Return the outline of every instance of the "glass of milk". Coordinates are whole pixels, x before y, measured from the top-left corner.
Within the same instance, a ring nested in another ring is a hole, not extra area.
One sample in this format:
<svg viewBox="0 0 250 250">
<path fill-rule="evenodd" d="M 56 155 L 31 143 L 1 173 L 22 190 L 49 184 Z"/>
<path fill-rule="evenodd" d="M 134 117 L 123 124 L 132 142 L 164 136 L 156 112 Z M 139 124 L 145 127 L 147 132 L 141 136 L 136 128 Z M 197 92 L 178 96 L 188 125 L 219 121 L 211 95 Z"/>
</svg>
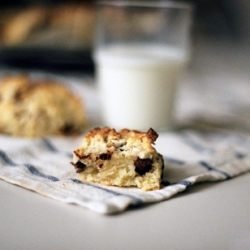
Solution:
<svg viewBox="0 0 250 250">
<path fill-rule="evenodd" d="M 173 128 L 174 124 L 175 100 L 178 81 L 185 66 L 189 60 L 190 44 L 190 32 L 192 9 L 189 4 L 165 1 L 119 1 L 102 1 L 98 2 L 96 33 L 94 48 L 94 58 L 96 69 L 96 79 L 100 93 L 102 122 L 104 126 L 109 126 L 116 129 L 126 128 L 147 131 L 151 126 L 154 130 L 159 131 Z"/>
</svg>

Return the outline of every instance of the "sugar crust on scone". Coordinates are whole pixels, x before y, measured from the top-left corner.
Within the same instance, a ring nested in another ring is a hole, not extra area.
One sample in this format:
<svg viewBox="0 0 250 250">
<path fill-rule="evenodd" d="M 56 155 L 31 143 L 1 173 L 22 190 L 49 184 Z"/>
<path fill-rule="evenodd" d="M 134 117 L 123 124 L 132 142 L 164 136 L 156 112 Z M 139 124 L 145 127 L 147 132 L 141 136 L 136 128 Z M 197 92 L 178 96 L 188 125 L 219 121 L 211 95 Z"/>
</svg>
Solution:
<svg viewBox="0 0 250 250">
<path fill-rule="evenodd" d="M 73 160 L 72 165 L 74 165 L 79 176 L 82 181 L 93 182 L 109 186 L 132 187 L 137 187 L 146 191 L 160 189 L 164 164 L 162 155 L 157 152 L 153 145 L 158 136 L 158 134 L 152 129 L 150 129 L 146 132 L 140 132 L 135 130 L 123 129 L 118 132 L 114 129 L 107 127 L 102 128 L 95 128 L 85 135 L 82 145 L 73 152 Z"/>
<path fill-rule="evenodd" d="M 52 135 L 63 135 L 81 132 L 86 124 L 87 122 L 85 110 L 81 100 L 65 85 L 55 81 L 47 80 L 36 80 L 32 79 L 26 75 L 14 75 L 4 77 L 0 86 L 0 133 L 6 133 L 14 136 L 31 137 L 36 137 Z"/>
</svg>

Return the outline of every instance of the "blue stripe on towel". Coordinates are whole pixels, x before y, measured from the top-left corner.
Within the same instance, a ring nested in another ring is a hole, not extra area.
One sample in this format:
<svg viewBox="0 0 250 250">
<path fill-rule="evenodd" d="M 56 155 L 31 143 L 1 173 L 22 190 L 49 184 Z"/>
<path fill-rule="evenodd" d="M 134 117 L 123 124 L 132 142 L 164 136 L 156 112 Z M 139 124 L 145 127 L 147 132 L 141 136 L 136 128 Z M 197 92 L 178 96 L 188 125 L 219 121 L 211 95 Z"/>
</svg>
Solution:
<svg viewBox="0 0 250 250">
<path fill-rule="evenodd" d="M 83 182 L 77 179 L 69 179 L 75 183 L 80 184 L 86 185 L 92 187 L 106 192 L 112 194 L 116 196 L 125 196 L 133 199 L 136 203 L 133 205 L 142 205 L 143 203 L 143 201 L 139 198 L 132 195 L 127 194 L 123 194 L 119 192 L 112 190 L 99 186 L 94 185 L 94 184 Z"/>
<path fill-rule="evenodd" d="M 186 180 L 184 180 L 174 183 L 174 185 L 182 185 L 187 187 L 191 185 L 192 183 L 191 182 Z"/>
<path fill-rule="evenodd" d="M 52 181 L 58 181 L 60 180 L 56 177 L 50 175 L 46 175 L 37 170 L 35 167 L 29 164 L 24 164 L 25 168 L 26 166 L 30 172 L 31 173 L 36 176 L 42 177 Z"/>
<path fill-rule="evenodd" d="M 162 185 L 166 186 L 175 185 L 182 185 L 187 187 L 191 185 L 193 184 L 189 181 L 185 180 L 184 180 L 172 183 L 168 182 L 170 181 L 164 180 L 162 181 Z"/>
<path fill-rule="evenodd" d="M 49 175 L 44 174 L 35 168 L 33 165 L 29 164 L 18 164 L 12 161 L 9 157 L 4 151 L 0 150 L 0 158 L 2 158 L 5 163 L 12 167 L 25 166 L 30 172 L 32 174 L 36 176 L 42 177 L 52 181 L 58 181 L 60 180 L 56 177 Z"/>
<path fill-rule="evenodd" d="M 48 149 L 52 152 L 57 153 L 64 153 L 67 157 L 72 158 L 73 156 L 73 154 L 69 152 L 63 152 L 59 150 L 54 146 L 50 140 L 46 138 L 47 139 L 43 138 L 43 140 L 42 140 L 47 149 Z"/>
<path fill-rule="evenodd" d="M 185 164 L 185 162 L 181 160 L 177 159 L 170 158 L 166 156 L 162 157 L 164 158 L 164 162 L 166 162 L 174 164 L 181 165 Z"/>
<path fill-rule="evenodd" d="M 213 148 L 202 144 L 202 142 L 200 142 L 198 138 L 195 138 L 190 134 L 186 132 L 182 132 L 184 133 L 180 133 L 182 141 L 183 142 L 188 146 L 197 152 L 201 154 L 206 153 L 212 154 L 216 153 L 216 150 Z"/>
<path fill-rule="evenodd" d="M 3 161 L 9 165 L 10 166 L 17 166 L 17 164 L 12 161 L 7 155 L 4 151 L 0 150 L 0 156 L 3 160 Z"/>
<path fill-rule="evenodd" d="M 235 154 L 236 158 L 241 159 L 245 158 L 246 154 L 244 154 L 240 152 L 236 152 Z"/>
<path fill-rule="evenodd" d="M 183 142 L 184 142 L 190 147 L 196 151 L 200 153 L 203 153 L 209 149 L 206 148 L 202 145 L 196 141 L 187 134 L 185 133 L 180 134 L 182 135 Z"/>
<path fill-rule="evenodd" d="M 225 176 L 227 180 L 228 179 L 231 179 L 231 176 L 227 173 L 211 166 L 210 164 L 204 161 L 200 161 L 199 163 L 208 170 L 211 171 L 215 171 L 219 172 Z"/>
<path fill-rule="evenodd" d="M 42 177 L 54 182 L 59 181 L 60 181 L 60 179 L 54 176 L 44 174 L 35 168 L 33 165 L 25 163 L 26 164 L 18 164 L 11 160 L 9 156 L 2 150 L 0 150 L 0 158 L 7 164 L 11 167 L 25 166 L 30 172 L 32 174 L 36 176 Z M 116 196 L 125 196 L 131 198 L 135 201 L 135 204 L 133 205 L 139 205 L 143 204 L 143 201 L 135 196 L 124 194 L 111 190 L 98 186 L 92 185 L 88 183 L 84 183 L 79 180 L 75 179 L 69 179 L 72 181 L 78 184 L 82 184 L 90 186 L 94 188 L 99 189 L 103 191 L 107 192 Z"/>
</svg>

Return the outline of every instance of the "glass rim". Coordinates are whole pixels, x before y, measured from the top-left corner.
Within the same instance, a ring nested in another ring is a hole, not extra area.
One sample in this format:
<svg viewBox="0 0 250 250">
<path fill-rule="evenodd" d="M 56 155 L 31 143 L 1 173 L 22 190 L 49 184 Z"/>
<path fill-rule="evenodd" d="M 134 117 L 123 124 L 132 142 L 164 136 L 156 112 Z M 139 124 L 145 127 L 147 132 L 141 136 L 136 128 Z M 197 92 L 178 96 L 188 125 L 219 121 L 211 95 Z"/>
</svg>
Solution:
<svg viewBox="0 0 250 250">
<path fill-rule="evenodd" d="M 188 3 L 180 1 L 169 1 L 165 2 L 161 1 L 157 2 L 158 1 L 152 2 L 154 1 L 136 1 L 124 0 L 120 1 L 114 0 L 99 0 L 98 2 L 97 0 L 97 5 L 102 5 L 114 7 L 133 7 L 152 8 L 157 8 L 170 9 L 191 10 L 193 9 L 193 5 L 190 3 Z"/>
</svg>

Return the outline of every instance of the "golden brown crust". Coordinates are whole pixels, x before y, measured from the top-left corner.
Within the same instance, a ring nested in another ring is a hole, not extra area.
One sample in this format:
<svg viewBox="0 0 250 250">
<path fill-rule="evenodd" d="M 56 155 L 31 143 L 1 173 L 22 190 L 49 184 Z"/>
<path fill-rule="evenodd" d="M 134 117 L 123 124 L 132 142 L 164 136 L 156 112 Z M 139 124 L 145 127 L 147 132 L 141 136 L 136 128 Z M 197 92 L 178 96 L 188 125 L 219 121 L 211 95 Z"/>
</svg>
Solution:
<svg viewBox="0 0 250 250">
<path fill-rule="evenodd" d="M 34 80 L 26 75 L 17 75 L 13 76 L 6 76 L 0 85 L 0 133 L 6 133 L 16 136 L 35 137 L 39 136 L 56 135 L 79 132 L 83 129 L 87 122 L 86 115 L 81 99 L 71 92 L 68 87 L 58 82 L 46 80 Z"/>
<path fill-rule="evenodd" d="M 85 136 L 85 140 L 87 140 L 92 138 L 98 135 L 103 137 L 104 139 L 104 140 L 108 137 L 113 137 L 120 138 L 121 135 L 118 133 L 117 133 L 115 129 L 111 129 L 108 127 L 101 128 L 97 127 L 93 129 L 88 132 Z"/>
<path fill-rule="evenodd" d="M 141 132 L 137 130 L 132 130 L 124 128 L 119 131 L 117 131 L 106 126 L 107 127 L 101 128 L 97 127 L 89 131 L 85 136 L 84 140 L 89 140 L 96 136 L 98 136 L 103 137 L 105 141 L 109 138 L 116 139 L 125 139 L 129 138 L 132 140 L 137 141 L 141 141 L 145 143 L 149 146 L 155 142 L 158 137 L 158 135 L 156 131 L 155 131 L 151 128 L 146 132 Z"/>
</svg>

